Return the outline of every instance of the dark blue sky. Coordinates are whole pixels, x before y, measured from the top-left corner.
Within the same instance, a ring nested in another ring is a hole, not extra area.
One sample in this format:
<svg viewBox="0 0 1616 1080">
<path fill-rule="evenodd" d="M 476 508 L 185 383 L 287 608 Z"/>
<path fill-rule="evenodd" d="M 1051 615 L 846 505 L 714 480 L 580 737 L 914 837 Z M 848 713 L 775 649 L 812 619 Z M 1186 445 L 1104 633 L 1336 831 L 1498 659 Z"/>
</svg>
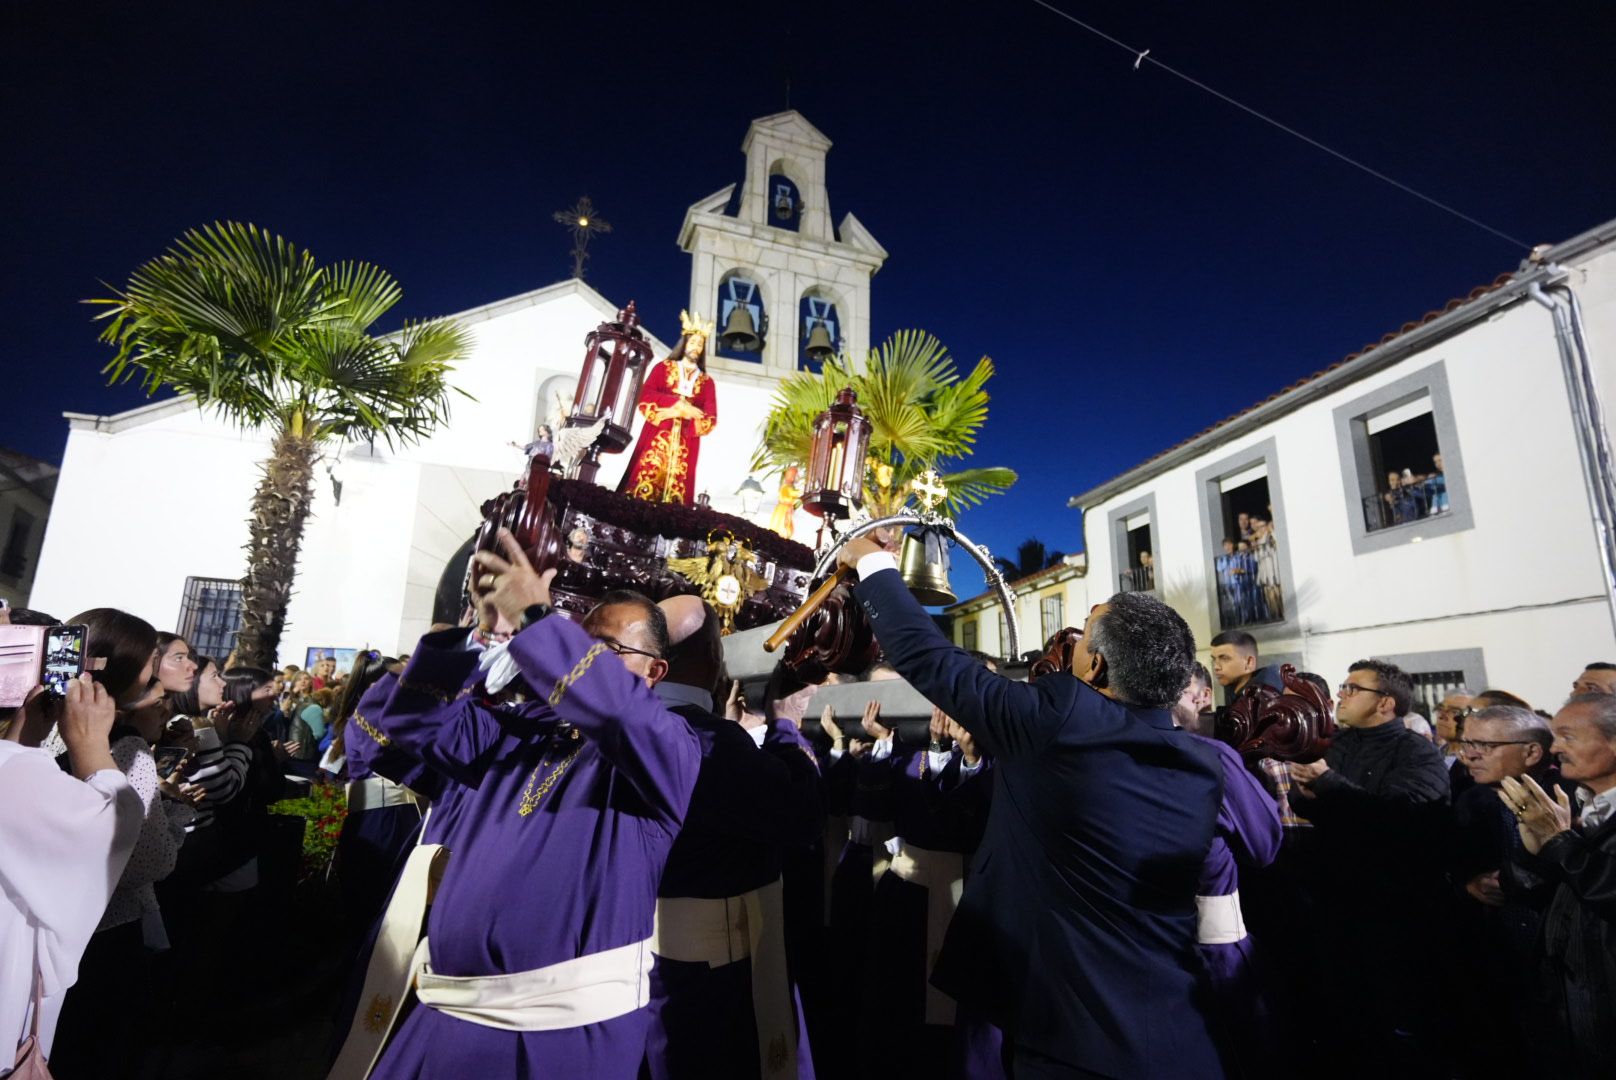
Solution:
<svg viewBox="0 0 1616 1080">
<path fill-rule="evenodd" d="M 140 403 L 139 394 L 100 385 L 105 353 L 79 300 L 117 281 L 187 228 L 218 218 L 248 219 L 287 235 L 325 259 L 364 258 L 390 269 L 406 288 L 397 318 L 453 312 L 554 282 L 568 273 L 567 239 L 549 216 L 587 191 L 616 229 L 596 244 L 589 280 L 613 299 L 635 298 L 666 339 L 688 294 L 688 262 L 675 239 L 686 206 L 741 176 L 740 140 L 753 116 L 792 105 L 835 141 L 828 168 L 833 215 L 853 210 L 892 254 L 873 286 L 875 338 L 907 325 L 934 331 L 966 366 L 985 352 L 1000 366 L 977 462 L 1018 468 L 1022 483 L 961 524 L 1002 554 L 1031 533 L 1068 552 L 1082 543 L 1065 499 L 1514 266 L 1526 251 L 1451 218 L 1147 66 L 1024 0 L 724 5 L 217 3 L 10 5 L 0 39 L 0 125 L 8 144 L 0 304 L 7 397 L 0 444 L 59 461 L 66 410 L 112 412 Z M 1608 77 L 1616 9 L 1601 0 L 1532 7 L 1515 3 L 1213 4 L 1064 0 L 1063 7 L 1171 65 L 1529 243 L 1559 240 L 1616 215 L 1616 81 Z"/>
</svg>

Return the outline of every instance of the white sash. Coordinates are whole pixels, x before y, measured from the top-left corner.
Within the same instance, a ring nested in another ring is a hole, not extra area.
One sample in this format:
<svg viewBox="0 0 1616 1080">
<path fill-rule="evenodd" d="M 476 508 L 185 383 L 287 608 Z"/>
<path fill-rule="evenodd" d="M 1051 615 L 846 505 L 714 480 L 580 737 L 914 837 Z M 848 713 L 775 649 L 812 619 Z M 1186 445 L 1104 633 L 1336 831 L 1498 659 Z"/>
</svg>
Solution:
<svg viewBox="0 0 1616 1080">
<path fill-rule="evenodd" d="M 346 788 L 347 807 L 350 813 L 405 804 L 422 805 L 423 801 L 420 796 L 406 787 L 380 776 L 374 776 L 359 780 L 350 780 Z"/>
<path fill-rule="evenodd" d="M 1197 943 L 1204 945 L 1231 944 L 1239 942 L 1248 936 L 1240 906 L 1238 890 L 1227 895 L 1196 897 L 1197 917 Z"/>
<path fill-rule="evenodd" d="M 422 939 L 415 956 L 415 993 L 420 1003 L 461 1020 L 509 1031 L 549 1031 L 580 1027 L 609 1020 L 641 1008 L 648 1004 L 652 938 L 522 972 L 483 976 L 445 976 L 430 971 L 429 939 Z"/>
<path fill-rule="evenodd" d="M 925 1020 L 927 1024 L 950 1025 L 955 1021 L 956 1004 L 953 999 L 930 984 L 930 979 L 943 943 L 944 936 L 962 895 L 965 857 L 959 853 L 924 849 L 898 840 L 890 866 L 891 872 L 904 881 L 924 887 L 927 891 L 926 960 L 926 1003 Z"/>
<path fill-rule="evenodd" d="M 659 898 L 652 951 L 665 959 L 686 962 L 704 962 L 714 969 L 750 956 L 753 1011 L 758 1038 L 760 1075 L 773 1080 L 797 1080 L 797 1026 L 786 962 L 781 881 L 776 880 L 760 888 L 728 899 Z"/>
<path fill-rule="evenodd" d="M 370 1075 L 402 1010 L 409 993 L 413 959 L 424 928 L 427 910 L 448 858 L 449 851 L 441 845 L 419 845 L 413 849 L 400 876 L 374 944 L 355 1015 L 342 1048 L 328 1076 L 328 1080 L 359 1080 Z"/>
</svg>

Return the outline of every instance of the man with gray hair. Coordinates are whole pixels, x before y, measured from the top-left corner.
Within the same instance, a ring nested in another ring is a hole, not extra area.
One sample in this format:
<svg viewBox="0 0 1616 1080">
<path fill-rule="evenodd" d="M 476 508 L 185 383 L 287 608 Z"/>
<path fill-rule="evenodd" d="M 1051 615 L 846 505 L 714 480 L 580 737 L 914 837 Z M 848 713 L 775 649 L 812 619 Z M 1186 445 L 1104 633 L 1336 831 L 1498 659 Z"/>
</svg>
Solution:
<svg viewBox="0 0 1616 1080">
<path fill-rule="evenodd" d="M 1512 882 L 1501 881 L 1501 875 L 1523 849 L 1514 818 L 1496 794 L 1504 780 L 1532 776 L 1548 791 L 1559 781 L 1548 750 L 1553 738 L 1548 724 L 1534 712 L 1512 706 L 1491 706 L 1465 718 L 1462 737 L 1454 742 L 1472 784 L 1454 799 L 1453 830 L 1449 853 L 1452 880 L 1463 889 L 1453 905 L 1451 929 L 1464 946 L 1448 956 L 1452 990 L 1442 996 L 1456 1018 L 1494 1014 L 1491 1003 L 1506 999 L 1531 976 L 1542 914 Z M 1510 1039 L 1456 1040 L 1456 1049 L 1466 1055 L 1471 1074 L 1505 1073 L 1537 1063 L 1526 1059 L 1524 1049 L 1533 1044 L 1524 1025 Z M 1520 1010 L 1507 1010 L 1508 1022 L 1520 1023 Z"/>
<path fill-rule="evenodd" d="M 1523 884 L 1534 885 L 1548 904 L 1542 932 L 1538 998 L 1544 1003 L 1549 1057 L 1538 1061 L 1539 1070 L 1582 1078 L 1616 1076 L 1616 949 L 1616 696 L 1599 693 L 1574 695 L 1552 719 L 1552 752 L 1558 757 L 1563 777 L 1579 786 L 1580 816 L 1562 787 L 1551 795 L 1529 775 L 1519 780 L 1504 778 L 1498 796 L 1517 819 L 1524 851 L 1516 863 Z"/>
<path fill-rule="evenodd" d="M 893 668 L 994 755 L 994 793 L 985 832 L 932 976 L 933 984 L 1004 1031 L 1007 1063 L 1016 1077 L 1099 1075 L 1162 1078 L 1223 1076 L 1196 984 L 1196 887 L 1218 815 L 1222 771 L 1216 757 L 1174 727 L 1170 710 L 1189 682 L 1196 644 L 1180 615 L 1146 593 L 1120 593 L 1091 611 L 1070 670 L 1022 684 L 989 671 L 947 640 L 909 593 L 892 555 L 870 538 L 857 538 L 841 548 L 840 560 L 860 574 L 856 594 Z"/>
</svg>

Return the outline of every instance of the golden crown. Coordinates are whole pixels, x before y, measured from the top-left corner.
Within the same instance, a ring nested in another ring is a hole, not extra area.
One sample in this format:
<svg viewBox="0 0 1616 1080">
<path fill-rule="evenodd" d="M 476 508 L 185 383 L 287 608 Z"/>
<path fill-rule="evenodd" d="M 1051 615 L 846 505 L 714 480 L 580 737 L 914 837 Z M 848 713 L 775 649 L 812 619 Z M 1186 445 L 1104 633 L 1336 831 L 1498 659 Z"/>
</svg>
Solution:
<svg viewBox="0 0 1616 1080">
<path fill-rule="evenodd" d="M 693 317 L 688 311 L 682 310 L 680 316 L 682 335 L 696 335 L 709 340 L 715 332 L 716 326 L 714 320 L 703 321 L 699 315 Z"/>
</svg>

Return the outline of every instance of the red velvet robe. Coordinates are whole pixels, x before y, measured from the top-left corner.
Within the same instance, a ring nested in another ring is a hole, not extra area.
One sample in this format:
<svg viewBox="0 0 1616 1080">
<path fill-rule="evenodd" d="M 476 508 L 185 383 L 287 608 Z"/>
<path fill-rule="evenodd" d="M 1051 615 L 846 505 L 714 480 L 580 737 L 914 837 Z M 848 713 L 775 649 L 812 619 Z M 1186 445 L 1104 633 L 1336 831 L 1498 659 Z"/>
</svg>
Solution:
<svg viewBox="0 0 1616 1080">
<path fill-rule="evenodd" d="M 618 491 L 648 501 L 693 504 L 695 492 L 695 475 L 701 439 L 716 426 L 716 398 L 712 378 L 697 370 L 688 396 L 679 394 L 679 361 L 663 360 L 645 375 L 637 410 L 645 420 L 628 469 Z M 691 401 L 703 413 L 700 419 L 677 419 L 669 412 L 680 399 Z"/>
</svg>

